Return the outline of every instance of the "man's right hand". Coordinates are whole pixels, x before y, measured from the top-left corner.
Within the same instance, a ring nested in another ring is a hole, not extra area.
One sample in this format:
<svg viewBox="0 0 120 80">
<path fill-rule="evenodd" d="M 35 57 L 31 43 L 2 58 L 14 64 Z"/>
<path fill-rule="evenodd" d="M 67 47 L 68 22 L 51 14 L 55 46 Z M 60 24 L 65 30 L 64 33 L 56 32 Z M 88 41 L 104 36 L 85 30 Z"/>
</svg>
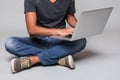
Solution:
<svg viewBox="0 0 120 80">
<path fill-rule="evenodd" d="M 72 35 L 74 30 L 74 28 L 70 28 L 72 27 L 68 28 L 60 29 L 56 29 L 56 33 L 58 34 L 55 35 L 60 36 L 65 36 Z"/>
</svg>

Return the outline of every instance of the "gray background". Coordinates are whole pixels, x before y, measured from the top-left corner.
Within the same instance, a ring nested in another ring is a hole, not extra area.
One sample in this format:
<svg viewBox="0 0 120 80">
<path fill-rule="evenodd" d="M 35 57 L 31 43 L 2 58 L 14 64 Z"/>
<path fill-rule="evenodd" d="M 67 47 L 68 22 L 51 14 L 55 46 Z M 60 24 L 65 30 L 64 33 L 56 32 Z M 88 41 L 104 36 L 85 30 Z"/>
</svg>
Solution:
<svg viewBox="0 0 120 80">
<path fill-rule="evenodd" d="M 1 0 L 0 5 L 0 80 L 31 80 L 35 79 L 39 80 L 120 80 L 120 0 L 76 0 L 76 5 L 77 11 L 76 15 L 77 17 L 79 13 L 84 10 L 89 10 L 94 9 L 111 6 L 114 6 L 114 9 L 109 20 L 103 33 L 102 34 L 87 38 L 88 41 L 87 46 L 83 51 L 74 55 L 75 62 L 76 64 L 76 68 L 75 70 L 71 70 L 65 67 L 55 66 L 50 66 L 46 67 L 42 66 L 37 66 L 33 67 L 29 70 L 27 70 L 20 72 L 16 74 L 12 74 L 10 70 L 10 61 L 14 56 L 9 54 L 5 51 L 4 47 L 4 43 L 7 38 L 11 36 L 28 36 L 28 34 L 25 26 L 24 13 L 24 8 L 23 4 L 24 0 Z"/>
</svg>

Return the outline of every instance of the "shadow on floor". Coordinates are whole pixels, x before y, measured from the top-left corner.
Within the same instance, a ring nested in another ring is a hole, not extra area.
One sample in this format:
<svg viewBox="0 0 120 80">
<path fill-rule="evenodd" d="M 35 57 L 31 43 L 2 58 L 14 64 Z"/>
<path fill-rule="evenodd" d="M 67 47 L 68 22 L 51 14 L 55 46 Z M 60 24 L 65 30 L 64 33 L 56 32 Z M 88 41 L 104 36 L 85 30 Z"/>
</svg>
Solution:
<svg viewBox="0 0 120 80">
<path fill-rule="evenodd" d="M 98 57 L 103 56 L 97 52 L 89 50 L 84 50 L 84 51 L 77 53 L 74 55 L 73 56 L 73 57 L 76 62 L 82 60 L 95 57 Z"/>
</svg>

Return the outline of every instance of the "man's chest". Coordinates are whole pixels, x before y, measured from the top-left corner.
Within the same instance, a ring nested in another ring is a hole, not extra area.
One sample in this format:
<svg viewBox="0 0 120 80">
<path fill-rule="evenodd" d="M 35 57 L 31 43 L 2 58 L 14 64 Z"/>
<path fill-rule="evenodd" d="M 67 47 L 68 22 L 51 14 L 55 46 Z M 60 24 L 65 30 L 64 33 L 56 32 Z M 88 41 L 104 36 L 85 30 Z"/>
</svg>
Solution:
<svg viewBox="0 0 120 80">
<path fill-rule="evenodd" d="M 70 4 L 70 0 L 57 0 L 53 3 L 49 0 L 38 0 L 36 5 L 37 11 L 42 13 L 43 11 L 43 13 L 46 12 L 50 14 L 52 13 L 57 14 L 66 13 L 66 12 L 68 9 Z"/>
</svg>

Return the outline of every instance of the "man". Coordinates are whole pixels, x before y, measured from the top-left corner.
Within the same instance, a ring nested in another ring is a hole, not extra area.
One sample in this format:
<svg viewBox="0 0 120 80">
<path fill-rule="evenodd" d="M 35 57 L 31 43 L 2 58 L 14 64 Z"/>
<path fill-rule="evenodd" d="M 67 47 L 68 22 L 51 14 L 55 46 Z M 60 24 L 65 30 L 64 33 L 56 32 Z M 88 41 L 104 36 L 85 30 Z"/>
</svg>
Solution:
<svg viewBox="0 0 120 80">
<path fill-rule="evenodd" d="M 74 41 L 68 41 L 51 38 L 48 36 L 67 36 L 72 34 L 74 30 L 74 28 L 77 22 L 77 20 L 74 15 L 75 11 L 75 4 L 74 0 L 25 0 L 24 4 L 25 6 L 25 14 L 27 29 L 30 36 L 31 37 L 12 37 L 7 40 L 5 44 L 6 50 L 12 54 L 16 55 L 19 58 L 15 58 L 11 60 L 11 64 L 12 72 L 18 72 L 24 69 L 29 68 L 33 65 L 37 63 L 40 63 L 44 65 L 52 65 L 58 63 L 59 65 L 66 66 L 72 69 L 74 69 L 75 68 L 74 63 L 74 59 L 73 61 L 72 55 L 84 49 L 86 45 L 86 39 L 82 39 Z M 65 19 L 71 27 L 70 28 L 66 28 L 66 24 Z"/>
</svg>

